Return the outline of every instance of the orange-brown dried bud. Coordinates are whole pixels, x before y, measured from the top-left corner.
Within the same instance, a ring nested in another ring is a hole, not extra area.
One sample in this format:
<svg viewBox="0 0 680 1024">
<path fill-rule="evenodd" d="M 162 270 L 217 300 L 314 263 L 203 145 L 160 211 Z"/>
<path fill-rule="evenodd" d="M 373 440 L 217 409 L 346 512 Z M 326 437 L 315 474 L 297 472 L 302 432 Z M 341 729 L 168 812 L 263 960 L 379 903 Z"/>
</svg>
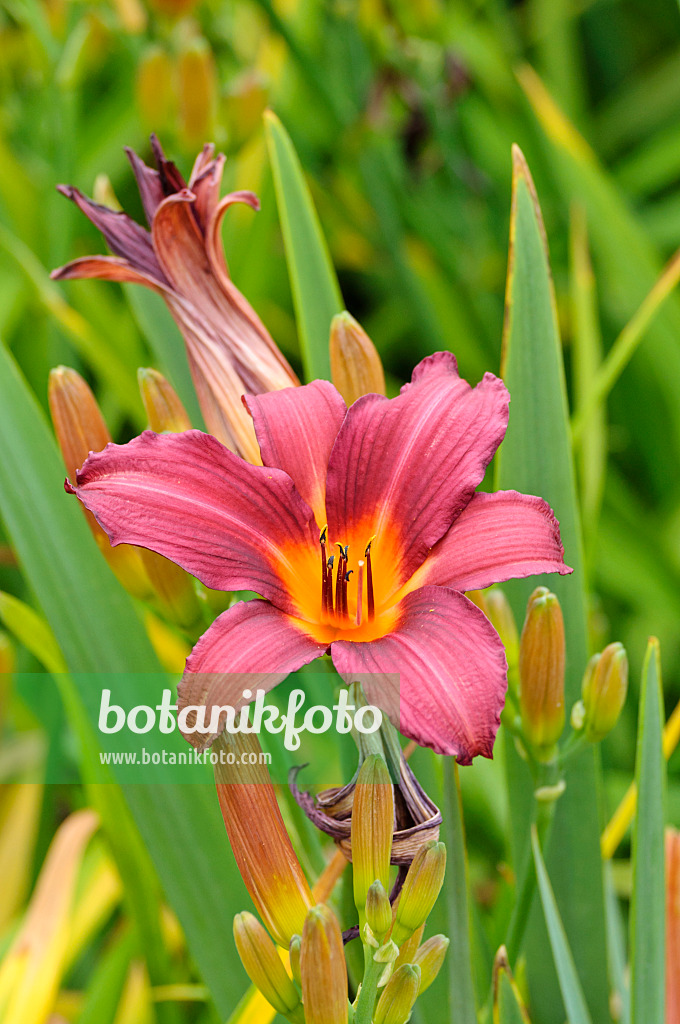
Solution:
<svg viewBox="0 0 680 1024">
<path fill-rule="evenodd" d="M 563 729 L 565 720 L 564 691 L 565 657 L 565 642 L 563 618 L 559 602 L 556 596 L 544 587 L 538 587 L 528 601 L 527 613 L 520 641 L 519 659 L 520 703 L 523 733 L 535 756 L 542 761 L 550 760 Z"/>
<path fill-rule="evenodd" d="M 294 851 L 284 824 L 267 767 L 260 763 L 240 764 L 241 755 L 258 762 L 261 748 L 255 734 L 223 734 L 214 743 L 212 749 L 218 756 L 215 772 L 216 786 L 221 811 L 239 871 L 259 913 L 276 942 L 287 950 L 294 935 L 302 934 L 307 912 L 314 903 L 310 888 Z M 235 755 L 235 764 L 221 764 L 228 753 Z"/>
<path fill-rule="evenodd" d="M 348 1024 L 348 996 L 347 973 L 342 935 L 337 919 L 329 908 L 321 904 L 309 910 L 305 923 L 302 938 L 300 966 L 305 1017 L 306 1024 Z"/>
<path fill-rule="evenodd" d="M 374 344 L 360 325 L 347 311 L 335 316 L 331 325 L 330 346 L 331 380 L 348 405 L 364 395 L 370 393 L 385 394 L 385 381 L 382 363 Z"/>
</svg>

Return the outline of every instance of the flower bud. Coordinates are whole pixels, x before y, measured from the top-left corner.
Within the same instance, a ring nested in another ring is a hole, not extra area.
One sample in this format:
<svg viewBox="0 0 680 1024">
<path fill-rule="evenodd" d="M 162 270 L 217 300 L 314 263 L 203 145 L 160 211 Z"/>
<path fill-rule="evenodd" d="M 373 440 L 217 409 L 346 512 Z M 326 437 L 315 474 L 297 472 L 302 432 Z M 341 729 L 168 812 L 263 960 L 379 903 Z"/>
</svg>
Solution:
<svg viewBox="0 0 680 1024">
<path fill-rule="evenodd" d="M 354 900 L 360 919 L 360 927 L 364 925 L 366 903 L 369 889 L 376 880 L 380 882 L 384 889 L 388 889 L 394 820 L 394 795 L 389 773 L 384 760 L 378 755 L 369 755 L 361 766 L 354 794 L 351 828 L 351 846 L 353 870 Z"/>
<path fill-rule="evenodd" d="M 418 995 L 421 981 L 421 969 L 418 965 L 405 964 L 397 969 L 387 984 L 378 1002 L 374 1016 L 374 1024 L 405 1024 L 409 1019 L 414 1004 Z"/>
<path fill-rule="evenodd" d="M 294 935 L 291 940 L 289 950 L 289 955 L 291 972 L 295 981 L 301 985 L 300 961 L 301 949 L 301 935 Z"/>
<path fill-rule="evenodd" d="M 214 58 L 209 44 L 204 38 L 198 37 L 191 40 L 180 54 L 178 60 L 180 112 L 180 126 L 183 138 L 188 147 L 214 135 L 214 127 L 217 97 L 217 82 Z"/>
<path fill-rule="evenodd" d="M 292 1020 L 304 1021 L 299 991 L 287 973 L 274 944 L 265 930 L 253 915 L 247 912 L 235 915 L 233 929 L 235 942 L 240 959 L 249 978 L 276 1011 Z"/>
<path fill-rule="evenodd" d="M 416 955 L 423 937 L 425 926 L 424 922 L 419 928 L 415 930 L 411 936 L 402 943 L 399 949 L 399 955 L 395 963 L 395 968 L 407 963 L 414 963 Z"/>
<path fill-rule="evenodd" d="M 582 685 L 582 697 L 584 712 L 583 723 L 586 739 L 592 742 L 600 742 L 614 727 L 625 702 L 628 683 L 628 661 L 626 651 L 622 644 L 617 642 L 607 646 L 602 653 L 593 656 L 587 666 Z"/>
<path fill-rule="evenodd" d="M 168 432 L 181 432 L 191 429 L 191 421 L 179 397 L 172 386 L 162 374 L 151 368 L 138 368 L 138 382 L 150 429 L 157 433 Z"/>
<path fill-rule="evenodd" d="M 48 389 L 48 400 L 55 432 L 68 477 L 75 481 L 76 471 L 82 466 L 91 451 L 100 451 L 112 440 L 93 393 L 81 375 L 71 368 L 60 366 L 50 371 Z M 108 537 L 90 512 L 82 507 L 91 531 L 102 554 L 121 583 L 128 591 L 138 597 L 145 599 L 151 596 L 151 587 L 141 559 L 139 550 L 129 545 L 111 546 Z"/>
<path fill-rule="evenodd" d="M 214 770 L 219 804 L 239 871 L 258 911 L 274 940 L 287 950 L 293 936 L 302 933 L 307 912 L 313 903 L 311 891 L 293 848 L 282 818 L 268 770 L 259 760 L 261 749 L 256 735 L 247 733 L 228 734 L 222 733 L 211 748 L 219 756 Z M 234 764 L 221 763 L 234 755 Z"/>
<path fill-rule="evenodd" d="M 173 61 L 165 49 L 155 44 L 148 47 L 142 55 L 138 64 L 135 90 L 137 106 L 141 120 L 148 128 L 160 132 L 173 123 L 176 118 L 176 94 Z"/>
<path fill-rule="evenodd" d="M 399 947 L 418 928 L 425 923 L 436 901 L 443 884 L 446 865 L 446 848 L 442 842 L 432 842 L 420 848 L 409 869 L 397 906 L 395 922 L 391 937 Z"/>
<path fill-rule="evenodd" d="M 520 641 L 519 656 L 520 702 L 522 725 L 525 738 L 537 758 L 542 761 L 549 761 L 553 755 L 554 748 L 563 730 L 565 719 L 564 695 L 565 643 L 562 613 L 557 597 L 542 586 L 534 591 L 529 600 L 526 617 Z"/>
<path fill-rule="evenodd" d="M 486 593 L 486 614 L 499 636 L 505 648 L 508 664 L 508 676 L 510 681 L 512 675 L 516 675 L 519 653 L 519 639 L 517 627 L 513 613 L 506 596 L 502 590 L 495 588 Z"/>
<path fill-rule="evenodd" d="M 348 312 L 344 311 L 333 318 L 331 326 L 330 346 L 331 380 L 348 405 L 364 395 L 370 393 L 385 394 L 385 384 L 384 373 L 380 357 L 374 344 L 360 325 Z"/>
<path fill-rule="evenodd" d="M 420 967 L 421 972 L 420 993 L 424 992 L 435 980 L 441 968 L 449 946 L 449 939 L 445 936 L 440 934 L 429 938 L 417 951 L 413 963 Z"/>
<path fill-rule="evenodd" d="M 347 974 L 342 935 L 338 921 L 330 909 L 321 903 L 309 911 L 303 928 L 300 964 L 302 988 L 306 1024 L 348 1024 L 348 991 Z"/>
<path fill-rule="evenodd" d="M 386 889 L 380 881 L 376 880 L 369 888 L 367 895 L 365 911 L 367 924 L 376 939 L 382 942 L 392 924 L 392 909 Z"/>
</svg>

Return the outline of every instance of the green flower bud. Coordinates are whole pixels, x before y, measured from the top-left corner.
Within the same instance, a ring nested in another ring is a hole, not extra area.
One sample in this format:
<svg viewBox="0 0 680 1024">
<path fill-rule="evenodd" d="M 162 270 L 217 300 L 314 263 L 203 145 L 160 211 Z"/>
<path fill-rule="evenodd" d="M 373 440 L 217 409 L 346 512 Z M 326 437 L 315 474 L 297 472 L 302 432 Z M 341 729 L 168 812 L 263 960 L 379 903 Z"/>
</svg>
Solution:
<svg viewBox="0 0 680 1024">
<path fill-rule="evenodd" d="M 584 726 L 586 738 L 592 742 L 599 742 L 612 730 L 616 723 L 625 702 L 628 683 L 628 661 L 626 652 L 622 644 L 617 642 L 607 646 L 603 652 L 592 657 L 585 672 L 582 687 L 582 697 L 584 709 Z"/>
<path fill-rule="evenodd" d="M 295 981 L 301 985 L 300 961 L 301 949 L 301 935 L 294 935 L 291 940 L 289 950 L 290 964 L 291 972 Z"/>
<path fill-rule="evenodd" d="M 516 674 L 519 655 L 519 639 L 517 627 L 514 616 L 506 596 L 502 590 L 495 588 L 485 595 L 486 612 L 487 616 L 496 630 L 505 648 L 508 664 L 508 672 L 509 682 Z"/>
<path fill-rule="evenodd" d="M 446 848 L 442 842 L 432 842 L 421 847 L 410 866 L 397 906 L 395 922 L 391 937 L 399 947 L 418 928 L 426 921 L 437 899 L 444 880 L 446 864 Z"/>
<path fill-rule="evenodd" d="M 381 941 L 390 929 L 392 924 L 392 910 L 387 892 L 385 888 L 380 881 L 376 880 L 369 888 L 366 901 L 366 921 L 374 936 Z"/>
<path fill-rule="evenodd" d="M 251 913 L 244 912 L 235 916 L 234 923 L 234 937 L 238 953 L 249 978 L 275 1010 L 292 1020 L 300 1022 L 304 1020 L 299 992 L 286 971 L 275 945 L 263 927 Z"/>
<path fill-rule="evenodd" d="M 520 707 L 524 735 L 535 756 L 542 761 L 551 761 L 555 746 L 563 730 L 565 721 L 564 690 L 565 652 L 564 624 L 558 599 L 543 586 L 533 592 L 529 601 L 519 649 Z"/>
<path fill-rule="evenodd" d="M 406 964 L 397 969 L 387 984 L 378 1002 L 374 1016 L 374 1024 L 405 1024 L 409 1019 L 414 1004 L 418 995 L 421 981 L 421 968 L 416 965 Z"/>
<path fill-rule="evenodd" d="M 369 889 L 378 880 L 386 891 L 389 884 L 390 863 L 394 825 L 394 797 L 392 784 L 385 761 L 379 755 L 370 755 L 364 762 L 359 773 L 354 793 L 351 832 L 354 896 L 362 928 L 365 920 L 366 903 Z"/>
<path fill-rule="evenodd" d="M 440 934 L 429 938 L 417 951 L 413 963 L 420 967 L 421 973 L 420 993 L 424 992 L 435 980 L 443 963 L 449 944 L 449 939 L 445 936 Z"/>
</svg>

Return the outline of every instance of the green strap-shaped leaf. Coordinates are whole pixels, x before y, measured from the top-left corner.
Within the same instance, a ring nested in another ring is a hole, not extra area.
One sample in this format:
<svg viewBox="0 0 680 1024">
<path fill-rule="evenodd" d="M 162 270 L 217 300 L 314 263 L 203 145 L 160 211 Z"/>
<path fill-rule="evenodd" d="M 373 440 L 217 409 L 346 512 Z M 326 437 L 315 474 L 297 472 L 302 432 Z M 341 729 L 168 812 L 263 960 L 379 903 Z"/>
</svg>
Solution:
<svg viewBox="0 0 680 1024">
<path fill-rule="evenodd" d="M 573 575 L 536 577 L 507 584 L 507 592 L 518 621 L 522 622 L 529 593 L 538 584 L 546 584 L 557 594 L 563 610 L 568 647 L 566 689 L 566 702 L 568 709 L 580 696 L 581 677 L 587 658 L 585 584 L 563 365 L 544 227 L 530 172 L 519 149 L 515 146 L 510 247 L 503 346 L 502 373 L 511 395 L 509 427 L 497 461 L 496 486 L 542 496 L 550 503 L 560 523 L 566 562 L 574 569 Z M 608 995 L 604 901 L 599 843 L 598 787 L 595 757 L 590 749 L 569 765 L 566 790 L 557 807 L 548 857 L 558 903 L 590 1008 L 598 1020 L 608 1021 Z M 529 981 L 537 1020 L 550 1020 L 558 994 L 539 914 L 533 915 L 527 935 Z M 510 743 L 506 743 L 514 863 L 519 867 L 526 861 L 532 785 L 529 773 Z"/>
<path fill-rule="evenodd" d="M 159 667 L 132 602 L 103 561 L 76 502 L 64 494 L 62 462 L 42 412 L 10 354 L 0 344 L 0 511 L 24 572 L 55 635 L 73 679 L 79 715 L 89 708 L 91 731 L 97 728 L 92 689 L 100 672 L 126 674 L 138 687 L 138 701 L 154 706 L 158 700 Z M 212 785 L 155 785 L 150 771 L 150 784 L 124 786 L 125 797 L 168 899 L 182 923 L 193 956 L 222 1016 L 227 1017 L 240 993 L 239 979 L 223 969 L 231 940 L 227 930 L 223 941 L 216 941 L 215 906 L 224 922 L 247 903 L 247 896 L 237 876 Z M 160 743 L 149 733 L 144 739 L 148 751 L 161 750 Z"/>
<path fill-rule="evenodd" d="M 535 829 L 532 829 L 532 844 L 538 887 L 555 964 L 569 1024 L 591 1024 L 591 1019 L 585 1000 L 565 931 L 555 899 L 538 841 Z"/>
<path fill-rule="evenodd" d="M 457 766 L 453 758 L 447 758 L 444 767 L 445 819 L 449 882 L 445 890 L 448 929 L 447 933 L 450 940 L 447 962 L 449 1005 L 449 1016 L 459 1024 L 476 1024 L 477 1019 L 470 939 L 470 917 L 468 901 L 469 877 L 460 785 Z"/>
<path fill-rule="evenodd" d="M 664 836 L 666 771 L 662 748 L 663 706 L 658 640 L 650 638 L 643 667 L 636 762 L 636 779 L 638 790 L 637 810 L 633 834 L 633 880 L 630 925 L 631 975 L 631 1024 L 664 1024 L 665 1014 L 665 869 Z"/>
<path fill-rule="evenodd" d="M 265 115 L 265 126 L 299 334 L 302 360 L 307 380 L 318 378 L 330 379 L 329 336 L 332 317 L 344 309 L 344 305 L 335 273 L 312 199 L 298 158 L 288 133 L 274 113 L 268 110 Z"/>
</svg>

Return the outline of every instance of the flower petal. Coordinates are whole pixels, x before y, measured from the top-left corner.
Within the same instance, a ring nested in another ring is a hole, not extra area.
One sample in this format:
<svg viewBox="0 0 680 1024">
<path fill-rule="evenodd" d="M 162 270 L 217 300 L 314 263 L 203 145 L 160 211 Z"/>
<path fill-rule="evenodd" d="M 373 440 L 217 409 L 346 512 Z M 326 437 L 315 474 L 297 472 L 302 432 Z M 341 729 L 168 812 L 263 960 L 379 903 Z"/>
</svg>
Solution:
<svg viewBox="0 0 680 1024">
<path fill-rule="evenodd" d="M 210 723 L 210 709 L 227 705 L 238 710 L 251 699 L 243 697 L 244 689 L 254 695 L 258 689 L 268 692 L 291 673 L 324 653 L 326 646 L 307 635 L 301 623 L 282 612 L 266 601 L 253 600 L 238 603 L 220 615 L 198 641 L 187 661 L 184 675 L 178 689 L 178 708 L 206 706 L 205 723 Z M 224 722 L 214 733 L 186 732 L 185 737 L 200 750 L 209 746 L 224 727 Z M 187 716 L 189 725 L 195 724 L 195 715 Z"/>
<path fill-rule="evenodd" d="M 394 631 L 381 639 L 366 643 L 333 642 L 331 651 L 335 667 L 347 682 L 358 678 L 362 683 L 368 700 L 385 711 L 403 734 L 439 753 L 456 756 L 460 764 L 469 764 L 475 755 L 491 756 L 505 695 L 507 666 L 503 645 L 487 618 L 460 592 L 438 587 L 426 586 L 407 595 L 400 604 L 400 623 Z"/>
<path fill-rule="evenodd" d="M 245 396 L 244 401 L 252 417 L 264 465 L 278 468 L 288 473 L 300 494 L 313 510 L 320 530 L 325 524 L 326 475 L 330 453 L 347 410 L 344 401 L 333 385 L 327 381 L 317 380 L 305 386 L 285 389 L 257 396 Z"/>
<path fill-rule="evenodd" d="M 141 284 L 162 294 L 168 291 L 167 284 L 161 279 L 153 277 L 136 269 L 126 260 L 119 257 L 109 256 L 91 256 L 78 258 L 52 271 L 50 277 L 54 280 L 89 279 L 93 278 L 111 281 Z"/>
<path fill-rule="evenodd" d="M 102 452 L 91 454 L 76 477 L 76 487 L 66 485 L 93 513 L 113 544 L 129 543 L 148 548 L 176 562 L 211 588 L 227 590 L 249 589 L 268 598 L 284 610 L 296 612 L 280 574 L 294 571 L 288 564 L 290 550 L 319 549 L 311 511 L 296 492 L 290 477 L 278 470 L 252 466 L 229 451 L 212 436 L 193 430 L 178 434 L 156 434 L 148 430 L 125 445 L 109 444 Z"/>
<path fill-rule="evenodd" d="M 130 147 L 124 147 L 124 151 L 132 167 L 136 180 L 147 222 L 150 227 L 157 208 L 165 197 L 163 186 L 159 172 L 153 168 L 149 167 Z"/>
<path fill-rule="evenodd" d="M 365 546 L 371 536 L 377 535 L 372 554 L 380 599 L 384 601 L 408 579 L 467 504 L 504 435 L 507 424 L 509 396 L 501 380 L 488 373 L 474 389 L 458 376 L 455 359 L 448 352 L 424 359 L 414 372 L 413 382 L 392 400 L 370 394 L 353 403 L 341 428 L 329 460 L 326 507 L 331 541 Z"/>
<path fill-rule="evenodd" d="M 149 232 L 123 212 L 116 211 L 96 203 L 72 186 L 58 185 L 57 190 L 74 202 L 78 207 L 101 232 L 114 255 L 123 257 L 136 269 L 157 279 L 166 281 L 156 257 Z"/>
<path fill-rule="evenodd" d="M 559 524 L 547 502 L 539 497 L 512 491 L 476 494 L 442 539 L 436 544 L 407 586 L 412 590 L 429 583 L 462 591 L 482 589 L 496 582 L 543 573 L 557 572 L 563 575 L 573 572 L 564 562 L 564 550 L 560 539 Z"/>
</svg>

